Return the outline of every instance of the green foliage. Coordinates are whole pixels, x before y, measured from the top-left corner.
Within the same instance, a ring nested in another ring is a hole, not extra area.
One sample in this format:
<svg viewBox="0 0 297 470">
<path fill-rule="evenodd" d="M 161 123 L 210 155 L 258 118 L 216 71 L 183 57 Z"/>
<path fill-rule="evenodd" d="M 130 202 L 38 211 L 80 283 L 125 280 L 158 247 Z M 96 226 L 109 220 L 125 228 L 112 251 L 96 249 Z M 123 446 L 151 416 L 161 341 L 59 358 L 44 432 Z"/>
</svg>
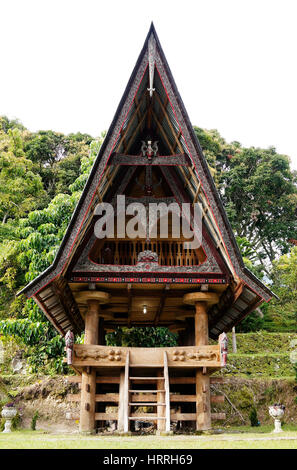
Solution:
<svg viewBox="0 0 297 470">
<path fill-rule="evenodd" d="M 280 254 L 286 253 L 289 249 L 288 239 L 293 238 L 297 231 L 297 222 L 296 213 L 297 199 L 296 174 L 290 170 L 289 158 L 276 152 L 274 148 L 263 149 L 257 148 L 244 148 L 237 142 L 227 144 L 217 131 L 208 131 L 194 127 L 210 166 L 216 170 L 215 179 L 233 229 L 238 237 L 247 239 L 256 254 L 257 261 L 268 274 L 269 272 L 269 264 Z"/>
<path fill-rule="evenodd" d="M 6 133 L 0 130 L 0 216 L 3 226 L 8 218 L 22 217 L 27 211 L 37 206 L 45 194 L 43 188 L 41 177 L 34 172 L 33 164 L 26 156 L 23 148 L 24 143 L 21 132 L 18 128 L 10 128 Z"/>
<path fill-rule="evenodd" d="M 56 195 L 46 207 L 36 209 L 28 213 L 26 217 L 19 218 L 16 223 L 9 222 L 14 231 L 2 231 L 3 237 L 0 242 L 0 286 L 0 333 L 20 340 L 25 347 L 27 359 L 33 372 L 45 370 L 49 373 L 57 372 L 62 373 L 69 369 L 63 362 L 64 348 L 64 341 L 57 333 L 34 302 L 23 297 L 15 298 L 15 293 L 52 264 L 81 193 L 82 183 L 87 178 L 95 157 L 103 140 L 103 136 L 92 143 L 89 157 L 88 148 L 91 141 L 90 136 L 78 133 L 67 136 L 48 131 L 26 136 L 26 144 L 21 142 L 18 128 L 11 131 L 5 120 L 5 129 L 8 128 L 6 137 L 8 150 L 9 137 L 15 141 L 14 147 L 18 149 L 18 158 L 23 158 L 25 151 L 27 157 L 26 161 L 30 167 L 39 167 L 42 180 L 47 190 L 47 195 Z M 57 189 L 65 189 L 68 194 L 64 193 L 54 194 Z M 1 193 L 0 195 L 0 216 L 1 214 Z M 18 183 L 21 187 L 25 185 Z M 9 160 L 10 156 L 5 155 Z"/>
<path fill-rule="evenodd" d="M 32 372 L 36 372 L 46 367 L 49 371 L 52 369 L 58 372 L 63 373 L 67 368 L 62 361 L 62 357 L 65 345 L 64 340 L 54 329 L 50 323 L 45 318 L 31 298 L 26 303 L 24 309 L 24 316 L 27 312 L 27 317 L 20 319 L 9 319 L 0 321 L 0 333 L 5 337 L 15 337 L 21 339 L 24 346 L 27 346 L 26 351 L 27 360 L 31 367 Z"/>
<path fill-rule="evenodd" d="M 222 371 L 222 375 L 227 376 L 238 376 L 256 378 L 271 377 L 275 378 L 290 377 L 294 377 L 294 370 L 288 354 L 281 353 L 277 354 L 273 353 L 267 354 L 229 354 L 227 366 Z"/>
<path fill-rule="evenodd" d="M 34 431 L 36 430 L 36 427 L 37 421 L 40 416 L 38 410 L 34 412 L 34 414 L 31 421 L 31 430 Z"/>
<path fill-rule="evenodd" d="M 264 315 L 262 314 L 260 309 L 257 309 L 245 317 L 236 327 L 238 332 L 242 333 L 255 332 L 264 329 L 265 325 Z"/>
<path fill-rule="evenodd" d="M 132 328 L 118 328 L 113 332 L 106 335 L 106 339 L 107 345 L 114 346 L 141 347 L 154 347 L 177 346 L 177 334 L 170 332 L 167 328 L 161 327 L 152 327 L 138 328 L 134 327 Z"/>
<path fill-rule="evenodd" d="M 271 331 L 280 331 L 285 329 L 287 331 L 296 331 L 297 323 L 297 247 L 293 247 L 289 253 L 282 256 L 273 263 L 273 267 L 271 275 L 273 283 L 274 292 L 278 295 L 280 300 L 273 299 L 269 304 L 264 306 L 263 309 L 265 320 L 265 328 Z"/>
<path fill-rule="evenodd" d="M 260 425 L 258 418 L 257 411 L 255 407 L 253 407 L 250 412 L 249 416 L 251 425 L 252 427 L 256 427 Z"/>
<path fill-rule="evenodd" d="M 263 331 L 244 333 L 236 333 L 237 347 L 238 354 L 256 354 L 260 353 L 264 354 L 275 353 L 280 353 L 285 354 L 290 353 L 297 347 L 293 345 L 297 339 L 297 333 L 273 333 L 261 330 Z M 232 334 L 228 333 L 228 337 L 231 353 Z"/>
<path fill-rule="evenodd" d="M 88 147 L 92 140 L 91 136 L 79 133 L 66 136 L 62 134 L 51 131 L 39 131 L 30 138 L 25 146 L 25 151 L 29 159 L 37 166 L 49 198 L 49 200 L 54 197 L 57 192 L 69 192 L 69 185 L 79 176 L 81 159 L 89 153 Z"/>
</svg>

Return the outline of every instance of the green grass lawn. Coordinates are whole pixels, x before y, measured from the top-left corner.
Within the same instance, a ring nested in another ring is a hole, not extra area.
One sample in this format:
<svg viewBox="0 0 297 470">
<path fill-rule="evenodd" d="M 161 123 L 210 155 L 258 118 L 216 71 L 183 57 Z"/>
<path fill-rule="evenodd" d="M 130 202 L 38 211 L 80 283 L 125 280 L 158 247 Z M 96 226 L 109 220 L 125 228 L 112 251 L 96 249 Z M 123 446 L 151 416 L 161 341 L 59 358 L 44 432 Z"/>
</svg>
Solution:
<svg viewBox="0 0 297 470">
<path fill-rule="evenodd" d="M 271 427 L 260 427 L 255 433 L 255 428 L 246 428 L 243 432 L 242 427 L 238 429 L 234 428 L 222 434 L 158 436 L 151 435 L 147 436 L 128 436 L 104 435 L 84 436 L 77 434 L 51 434 L 40 431 L 28 431 L 26 430 L 16 431 L 10 434 L 0 434 L 0 449 L 297 449 L 297 430 L 285 426 L 283 434 L 277 435 L 271 433 Z"/>
</svg>

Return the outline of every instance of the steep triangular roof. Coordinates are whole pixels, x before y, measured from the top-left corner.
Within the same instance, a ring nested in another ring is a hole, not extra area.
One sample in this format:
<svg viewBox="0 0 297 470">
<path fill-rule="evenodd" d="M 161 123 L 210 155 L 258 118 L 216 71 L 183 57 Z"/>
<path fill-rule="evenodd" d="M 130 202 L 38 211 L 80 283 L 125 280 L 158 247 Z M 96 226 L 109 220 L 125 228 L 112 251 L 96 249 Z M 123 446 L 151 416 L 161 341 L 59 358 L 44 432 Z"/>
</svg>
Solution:
<svg viewBox="0 0 297 470">
<path fill-rule="evenodd" d="M 133 175 L 133 167 L 122 169 L 118 167 L 113 170 L 110 164 L 115 154 L 135 153 L 135 146 L 143 137 L 144 121 L 148 122 L 153 132 L 158 133 L 159 144 L 165 152 L 183 155 L 190 160 L 190 166 L 182 167 L 159 167 L 174 195 L 178 187 L 184 201 L 199 201 L 204 209 L 204 224 L 210 244 L 214 245 L 213 256 L 213 264 L 222 260 L 231 277 L 248 288 L 249 292 L 266 301 L 272 297 L 273 293 L 245 267 L 222 203 L 201 148 L 175 83 L 154 27 L 152 24 L 113 120 L 98 154 L 85 187 L 70 222 L 53 264 L 29 284 L 21 292 L 30 297 L 42 289 L 54 279 L 65 273 L 71 264 L 90 223 L 94 207 L 110 189 L 106 186 L 109 179 L 114 178 L 114 184 L 126 186 Z M 181 179 L 187 184 L 182 188 L 180 184 Z M 150 93 L 155 99 L 150 99 Z"/>
</svg>

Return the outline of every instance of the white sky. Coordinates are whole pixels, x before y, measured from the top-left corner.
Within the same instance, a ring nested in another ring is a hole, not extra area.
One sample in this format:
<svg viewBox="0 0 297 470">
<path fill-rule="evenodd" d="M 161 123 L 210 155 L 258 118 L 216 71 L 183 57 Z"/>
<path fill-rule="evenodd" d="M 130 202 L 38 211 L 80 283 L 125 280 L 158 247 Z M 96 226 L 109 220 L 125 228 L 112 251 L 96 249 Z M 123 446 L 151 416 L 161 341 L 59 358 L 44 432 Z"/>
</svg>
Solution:
<svg viewBox="0 0 297 470">
<path fill-rule="evenodd" d="M 29 130 L 50 129 L 66 133 L 80 131 L 96 136 L 109 126 L 142 46 L 152 19 L 192 123 L 208 129 L 215 128 L 229 141 L 237 140 L 246 146 L 275 146 L 278 152 L 288 154 L 297 170 L 296 116 L 297 110 L 297 68 L 296 64 L 297 32 L 297 0 L 145 0 L 0 0 L 0 113 L 19 118 Z"/>
</svg>

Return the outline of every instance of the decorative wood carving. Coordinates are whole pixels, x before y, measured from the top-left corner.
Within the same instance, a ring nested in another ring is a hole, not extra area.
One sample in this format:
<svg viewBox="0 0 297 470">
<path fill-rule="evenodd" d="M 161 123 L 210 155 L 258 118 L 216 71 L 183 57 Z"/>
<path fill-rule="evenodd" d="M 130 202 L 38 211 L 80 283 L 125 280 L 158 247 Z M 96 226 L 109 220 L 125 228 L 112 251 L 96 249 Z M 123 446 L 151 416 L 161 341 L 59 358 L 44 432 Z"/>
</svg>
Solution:
<svg viewBox="0 0 297 470">
<path fill-rule="evenodd" d="M 93 359 L 98 360 L 105 359 L 109 361 L 114 361 L 118 362 L 122 360 L 122 353 L 120 349 L 113 349 L 105 348 L 104 350 L 100 349 L 80 349 L 76 348 L 75 351 L 75 356 L 80 359 Z"/>
<path fill-rule="evenodd" d="M 114 348 L 106 346 L 84 345 L 74 345 L 74 352 L 73 365 L 77 367 L 89 366 L 116 367 L 123 366 L 128 352 L 130 356 L 130 365 L 142 367 L 163 367 L 163 354 L 165 350 L 168 358 L 168 365 L 171 367 L 197 367 L 202 368 L 204 367 L 221 368 L 221 354 L 219 345 L 211 345 L 195 347 L 157 348 L 132 348 L 122 347 Z"/>
<path fill-rule="evenodd" d="M 65 341 L 67 356 L 67 364 L 70 365 L 72 364 L 73 359 L 73 355 L 74 337 L 73 332 L 70 330 L 69 329 L 65 336 Z"/>
</svg>

